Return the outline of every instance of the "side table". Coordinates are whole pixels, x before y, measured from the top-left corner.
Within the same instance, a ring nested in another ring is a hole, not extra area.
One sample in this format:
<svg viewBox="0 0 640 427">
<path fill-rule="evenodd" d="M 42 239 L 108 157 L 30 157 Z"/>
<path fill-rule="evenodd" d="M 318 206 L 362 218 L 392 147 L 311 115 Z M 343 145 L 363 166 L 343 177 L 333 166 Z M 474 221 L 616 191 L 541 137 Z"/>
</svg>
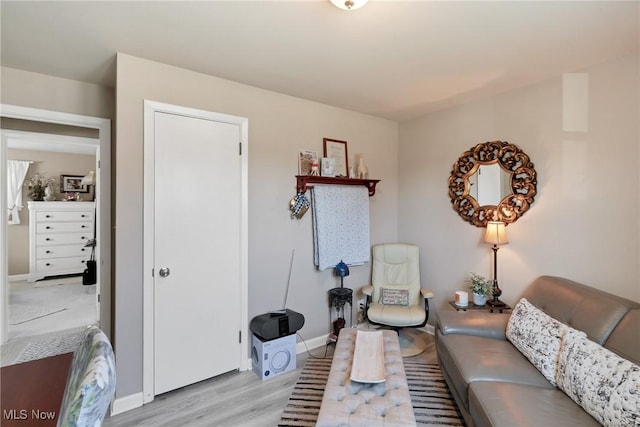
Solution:
<svg viewBox="0 0 640 427">
<path fill-rule="evenodd" d="M 493 313 L 495 309 L 498 312 L 503 313 L 503 310 L 511 310 L 511 307 L 505 303 L 503 306 L 492 306 L 487 303 L 482 306 L 477 306 L 470 302 L 468 306 L 465 307 L 457 305 L 454 301 L 449 301 L 449 304 L 458 311 L 463 310 L 461 311 L 474 310 L 480 310 L 489 311 Z"/>
</svg>

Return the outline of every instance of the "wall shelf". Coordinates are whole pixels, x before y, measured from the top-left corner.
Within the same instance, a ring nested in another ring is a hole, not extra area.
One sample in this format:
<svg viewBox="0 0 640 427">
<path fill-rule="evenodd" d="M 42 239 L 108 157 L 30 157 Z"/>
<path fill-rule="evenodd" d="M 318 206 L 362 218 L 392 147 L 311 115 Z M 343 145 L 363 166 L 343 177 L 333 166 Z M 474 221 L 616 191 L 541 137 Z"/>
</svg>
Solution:
<svg viewBox="0 0 640 427">
<path fill-rule="evenodd" d="M 377 184 L 381 180 L 366 179 L 344 178 L 327 177 L 308 175 L 296 175 L 297 183 L 297 192 L 305 192 L 315 184 L 351 185 L 362 185 L 367 186 L 370 198 L 375 194 Z"/>
</svg>

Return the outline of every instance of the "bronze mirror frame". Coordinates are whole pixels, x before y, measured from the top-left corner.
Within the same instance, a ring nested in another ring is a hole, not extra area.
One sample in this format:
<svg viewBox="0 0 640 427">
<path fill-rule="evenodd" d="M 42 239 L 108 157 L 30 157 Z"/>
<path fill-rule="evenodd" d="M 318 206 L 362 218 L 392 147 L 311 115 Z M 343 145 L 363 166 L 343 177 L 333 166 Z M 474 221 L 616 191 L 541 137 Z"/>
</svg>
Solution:
<svg viewBox="0 0 640 427">
<path fill-rule="evenodd" d="M 528 155 L 515 145 L 502 141 L 493 141 L 478 144 L 462 154 L 458 160 L 454 163 L 449 180 L 449 195 L 454 209 L 462 219 L 478 227 L 486 227 L 488 221 L 497 220 L 509 224 L 514 222 L 528 211 L 537 193 L 537 176 L 534 166 Z M 510 180 L 512 193 L 503 198 L 498 205 L 486 205 L 480 206 L 476 199 L 470 195 L 470 178 L 478 169 L 482 165 L 489 165 L 498 163 L 502 169 L 511 176 Z"/>
</svg>

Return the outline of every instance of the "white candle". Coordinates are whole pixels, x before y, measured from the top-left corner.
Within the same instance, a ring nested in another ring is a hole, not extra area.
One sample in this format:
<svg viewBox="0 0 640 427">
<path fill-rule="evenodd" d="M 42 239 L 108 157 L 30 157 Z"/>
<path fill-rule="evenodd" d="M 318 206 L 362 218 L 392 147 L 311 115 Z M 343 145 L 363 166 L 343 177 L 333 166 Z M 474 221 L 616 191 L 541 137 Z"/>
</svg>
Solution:
<svg viewBox="0 0 640 427">
<path fill-rule="evenodd" d="M 468 293 L 464 291 L 456 291 L 455 294 L 455 301 L 456 305 L 463 306 L 467 306 L 468 304 Z"/>
</svg>

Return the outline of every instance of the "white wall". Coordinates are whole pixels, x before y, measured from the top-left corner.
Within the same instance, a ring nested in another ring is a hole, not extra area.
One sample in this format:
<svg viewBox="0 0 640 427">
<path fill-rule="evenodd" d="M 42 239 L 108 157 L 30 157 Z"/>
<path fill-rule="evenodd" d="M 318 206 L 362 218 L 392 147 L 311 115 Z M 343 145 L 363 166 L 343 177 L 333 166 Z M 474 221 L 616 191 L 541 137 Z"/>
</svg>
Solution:
<svg viewBox="0 0 640 427">
<path fill-rule="evenodd" d="M 510 243 L 499 250 L 499 278 L 505 302 L 514 304 L 529 281 L 542 274 L 562 276 L 640 302 L 640 229 L 639 76 L 638 55 L 583 70 L 588 75 L 588 132 L 563 132 L 562 76 L 534 85 L 470 104 L 431 114 L 399 126 L 399 239 L 412 241 L 422 247 L 421 264 L 425 285 L 435 290 L 435 307 L 444 309 L 456 290 L 463 289 L 463 279 L 472 271 L 491 277 L 492 273 L 491 249 L 482 240 L 484 230 L 464 222 L 453 209 L 448 196 L 448 180 L 453 164 L 462 152 L 481 142 L 503 140 L 520 146 L 535 164 L 538 175 L 538 194 L 531 210 L 507 229 Z"/>
<path fill-rule="evenodd" d="M 115 114 L 114 106 L 115 102 L 113 89 L 93 84 L 4 67 L 0 67 L 1 95 L 2 103 L 7 104 L 82 115 L 113 119 Z"/>
<path fill-rule="evenodd" d="M 116 170 L 116 263 L 115 280 L 116 288 L 115 343 L 118 360 L 118 398 L 142 391 L 142 287 L 143 103 L 147 99 L 249 118 L 249 319 L 282 305 L 287 279 L 291 249 L 296 249 L 288 307 L 303 314 L 307 320 L 300 334 L 306 340 L 329 332 L 328 290 L 339 283 L 330 270 L 319 272 L 313 267 L 311 217 L 310 212 L 300 220 L 289 219 L 288 202 L 295 194 L 298 150 L 304 149 L 322 151 L 322 137 L 347 141 L 351 163 L 356 153 L 364 153 L 371 176 L 380 179 L 375 197 L 371 197 L 371 243 L 397 240 L 397 123 L 264 90 L 123 54 L 117 54 L 117 122 L 115 158 Z M 353 267 L 344 285 L 356 289 L 368 283 L 370 266 Z"/>
</svg>

